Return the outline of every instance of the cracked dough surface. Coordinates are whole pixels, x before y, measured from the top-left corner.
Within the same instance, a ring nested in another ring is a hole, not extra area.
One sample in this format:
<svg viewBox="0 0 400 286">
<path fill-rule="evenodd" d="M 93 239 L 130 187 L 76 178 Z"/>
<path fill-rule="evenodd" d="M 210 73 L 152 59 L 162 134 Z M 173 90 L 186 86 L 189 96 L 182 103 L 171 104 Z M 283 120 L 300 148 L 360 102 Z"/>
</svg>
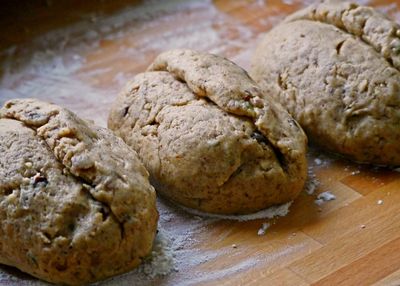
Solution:
<svg viewBox="0 0 400 286">
<path fill-rule="evenodd" d="M 155 204 L 155 192 L 148 180 L 148 173 L 134 152 L 119 138 L 106 129 L 95 126 L 80 119 L 70 111 L 51 104 L 31 99 L 17 100 L 8 101 L 0 111 L 0 262 L 20 269 L 37 277 L 54 283 L 73 284 L 83 284 L 128 271 L 137 266 L 151 250 L 157 224 L 158 215 Z"/>
<path fill-rule="evenodd" d="M 267 33 L 258 47 L 253 58 L 251 75 L 267 94 L 278 100 L 301 125 L 311 141 L 329 150 L 360 162 L 387 165 L 400 165 L 400 26 L 371 8 L 340 2 L 328 2 L 313 5 L 290 16 L 282 23 Z"/>
<path fill-rule="evenodd" d="M 232 62 L 214 55 L 185 50 L 174 50 L 160 54 L 146 72 L 138 75 L 130 82 L 120 94 L 112 108 L 109 118 L 109 127 L 138 153 L 150 173 L 150 177 L 158 192 L 172 200 L 189 207 L 212 213 L 248 213 L 257 211 L 272 205 L 286 202 L 294 199 L 302 189 L 306 178 L 306 138 L 300 127 L 282 107 L 269 100 L 261 100 L 259 87 L 248 77 L 247 73 Z"/>
</svg>

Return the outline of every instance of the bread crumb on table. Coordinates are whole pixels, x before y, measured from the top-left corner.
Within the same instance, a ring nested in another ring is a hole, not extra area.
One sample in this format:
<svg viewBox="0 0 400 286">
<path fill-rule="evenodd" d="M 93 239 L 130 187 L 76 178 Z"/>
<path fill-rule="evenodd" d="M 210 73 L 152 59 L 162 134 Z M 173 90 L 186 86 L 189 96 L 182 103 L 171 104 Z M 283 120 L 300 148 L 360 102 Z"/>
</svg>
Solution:
<svg viewBox="0 0 400 286">
<path fill-rule="evenodd" d="M 257 234 L 260 236 L 262 236 L 266 234 L 266 230 L 270 227 L 270 223 L 263 223 L 260 229 L 259 229 Z"/>
<path fill-rule="evenodd" d="M 316 201 L 315 199 L 315 204 L 317 204 L 319 206 L 323 204 L 323 203 L 328 201 L 335 200 L 336 198 L 336 196 L 330 192 L 326 191 L 327 192 L 323 192 L 318 195 Z"/>
</svg>

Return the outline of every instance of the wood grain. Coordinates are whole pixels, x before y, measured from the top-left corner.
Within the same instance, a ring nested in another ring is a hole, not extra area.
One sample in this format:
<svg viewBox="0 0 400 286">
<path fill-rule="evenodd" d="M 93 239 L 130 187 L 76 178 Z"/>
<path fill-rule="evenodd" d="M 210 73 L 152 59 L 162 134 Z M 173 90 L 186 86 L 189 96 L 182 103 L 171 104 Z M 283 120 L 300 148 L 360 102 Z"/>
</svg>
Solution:
<svg viewBox="0 0 400 286">
<path fill-rule="evenodd" d="M 400 277 L 400 270 L 398 270 L 393 273 L 389 275 L 377 282 L 371 285 L 378 286 L 397 286 L 399 285 Z"/>
<path fill-rule="evenodd" d="M 304 6 L 307 1 L 254 0 L 222 1 L 173 0 L 169 1 L 94 1 L 61 0 L 57 1 L 3 1 L 0 12 L 0 103 L 14 97 L 36 97 L 68 107 L 81 116 L 105 126 L 110 106 L 125 82 L 144 70 L 158 53 L 170 48 L 191 48 L 216 53 L 230 58 L 245 68 L 249 68 L 251 55 L 261 35 L 290 13 Z M 158 202 L 161 215 L 160 225 L 174 236 L 189 240 L 182 249 L 176 249 L 177 259 L 187 259 L 178 263 L 179 271 L 170 275 L 143 282 L 147 285 L 400 285 L 400 173 L 386 169 L 358 165 L 312 148 L 309 153 L 309 164 L 320 183 L 314 195 L 303 193 L 291 206 L 289 215 L 279 219 L 238 222 L 223 220 L 202 221 L 201 226 L 195 227 L 196 217 L 187 214 L 163 201 Z M 369 3 L 389 15 L 400 18 L 400 1 L 376 0 Z M 37 283 L 35 279 L 16 274 L 0 277 L 0 285 L 18 285 L 26 282 Z M 314 202 L 318 194 L 326 191 L 336 194 L 336 200 L 318 206 Z M 105 282 L 104 285 L 131 285 L 130 275 L 118 280 Z M 272 225 L 264 236 L 256 235 L 261 224 L 268 221 Z M 3 268 L 0 273 L 10 273 L 9 269 Z"/>
<path fill-rule="evenodd" d="M 328 285 L 359 285 L 360 281 L 368 285 L 380 280 L 389 275 L 400 268 L 400 238 L 395 238 L 395 239 L 374 250 L 366 255 L 343 267 L 313 284 L 311 284 L 317 286 Z M 381 263 L 381 261 L 385 261 L 385 263 Z"/>
</svg>

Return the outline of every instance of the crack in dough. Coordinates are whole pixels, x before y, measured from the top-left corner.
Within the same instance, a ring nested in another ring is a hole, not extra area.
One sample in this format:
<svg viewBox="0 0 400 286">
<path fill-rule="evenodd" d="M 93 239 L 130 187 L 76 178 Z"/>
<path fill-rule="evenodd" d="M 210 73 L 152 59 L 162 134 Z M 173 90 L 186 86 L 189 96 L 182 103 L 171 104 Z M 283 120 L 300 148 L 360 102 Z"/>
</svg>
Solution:
<svg viewBox="0 0 400 286">
<path fill-rule="evenodd" d="M 261 91 L 244 70 L 227 60 L 214 55 L 187 50 L 173 50 L 159 55 L 150 66 L 147 72 L 137 75 L 122 91 L 113 106 L 109 118 L 109 127 L 139 154 L 149 172 L 158 192 L 164 196 L 186 206 L 214 213 L 247 213 L 254 212 L 272 205 L 283 203 L 294 199 L 303 187 L 306 175 L 306 138 L 301 128 L 280 105 L 270 100 L 262 100 Z M 158 141 L 152 141 L 141 133 L 147 128 L 150 114 L 156 114 Z M 267 144 L 261 144 L 251 135 L 258 131 L 264 138 Z M 141 102 L 145 99 L 149 102 L 149 111 L 143 110 Z M 130 117 L 122 116 L 125 106 L 129 106 Z"/>
<path fill-rule="evenodd" d="M 345 31 L 350 34 L 358 37 L 367 44 L 372 47 L 393 66 L 399 71 L 400 65 L 400 26 L 396 23 L 371 7 L 361 6 L 354 3 L 334 1 L 327 1 L 324 3 L 314 4 L 287 17 L 284 22 L 293 22 L 299 20 L 306 20 L 317 21 L 332 25 Z"/>
</svg>

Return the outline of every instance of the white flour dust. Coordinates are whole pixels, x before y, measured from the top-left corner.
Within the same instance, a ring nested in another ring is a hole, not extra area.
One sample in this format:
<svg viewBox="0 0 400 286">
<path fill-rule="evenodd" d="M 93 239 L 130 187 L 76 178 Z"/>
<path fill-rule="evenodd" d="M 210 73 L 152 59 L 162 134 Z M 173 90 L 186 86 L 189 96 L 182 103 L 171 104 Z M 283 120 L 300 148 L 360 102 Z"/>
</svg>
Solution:
<svg viewBox="0 0 400 286">
<path fill-rule="evenodd" d="M 162 229 L 159 229 L 159 233 L 157 235 L 150 258 L 138 269 L 151 278 L 158 276 L 167 275 L 173 271 L 177 270 L 175 265 L 174 254 L 172 247 L 172 243 L 171 239 L 164 234 Z"/>
<path fill-rule="evenodd" d="M 240 248 L 235 244 L 234 246 L 230 245 L 216 249 L 201 249 L 197 247 L 203 234 L 215 223 L 220 219 L 238 220 L 245 221 L 261 218 L 272 218 L 278 216 L 283 216 L 287 214 L 291 203 L 286 204 L 278 207 L 270 208 L 259 213 L 246 216 L 222 216 L 208 215 L 194 210 L 189 213 L 185 210 L 163 200 L 159 200 L 158 207 L 160 215 L 158 239 L 159 247 L 156 245 L 153 250 L 153 256 L 135 271 L 107 280 L 104 285 L 133 285 L 158 285 L 157 283 L 162 283 L 166 285 L 194 285 L 202 281 L 206 281 L 221 278 L 239 271 L 252 268 L 258 263 L 261 258 L 253 257 L 235 264 L 228 267 L 210 272 L 207 270 L 201 270 L 201 265 L 227 255 L 233 255 L 231 250 Z M 262 226 L 265 232 L 270 225 L 265 222 Z M 171 275 L 163 275 L 169 272 Z"/>
<path fill-rule="evenodd" d="M 111 105 L 122 86 L 137 73 L 144 71 L 155 55 L 167 49 L 180 48 L 189 48 L 212 51 L 225 55 L 229 49 L 246 48 L 254 34 L 248 27 L 218 11 L 210 1 L 185 0 L 175 0 L 171 1 L 147 1 L 140 5 L 125 8 L 111 15 L 93 13 L 82 16 L 82 20 L 68 26 L 48 32 L 35 38 L 27 45 L 15 45 L 0 53 L 1 62 L 0 71 L 0 106 L 8 99 L 32 97 L 44 100 L 49 100 L 72 110 L 82 117 L 93 120 L 99 125 L 106 126 L 108 112 Z M 110 52 L 101 44 L 105 41 L 112 41 L 116 46 L 112 52 L 112 57 L 110 60 Z"/>
<path fill-rule="evenodd" d="M 257 235 L 261 236 L 265 235 L 267 230 L 270 226 L 270 223 L 263 223 L 257 233 Z"/>
<path fill-rule="evenodd" d="M 330 192 L 326 191 L 327 192 L 323 192 L 318 195 L 316 201 L 315 199 L 315 204 L 319 205 L 319 206 L 329 201 L 337 199 L 336 198 L 336 196 Z"/>
<path fill-rule="evenodd" d="M 225 215 L 206 213 L 197 210 L 191 209 L 182 206 L 178 206 L 186 211 L 197 216 L 201 217 L 217 219 L 230 220 L 243 221 L 247 221 L 261 219 L 271 219 L 277 217 L 282 217 L 287 215 L 292 202 L 290 202 L 277 206 L 273 206 L 255 213 L 244 215 Z"/>
<path fill-rule="evenodd" d="M 318 187 L 320 184 L 320 183 L 315 174 L 312 167 L 309 167 L 308 170 L 308 176 L 304 187 L 304 191 L 309 195 L 313 195 L 315 191 Z"/>
</svg>

